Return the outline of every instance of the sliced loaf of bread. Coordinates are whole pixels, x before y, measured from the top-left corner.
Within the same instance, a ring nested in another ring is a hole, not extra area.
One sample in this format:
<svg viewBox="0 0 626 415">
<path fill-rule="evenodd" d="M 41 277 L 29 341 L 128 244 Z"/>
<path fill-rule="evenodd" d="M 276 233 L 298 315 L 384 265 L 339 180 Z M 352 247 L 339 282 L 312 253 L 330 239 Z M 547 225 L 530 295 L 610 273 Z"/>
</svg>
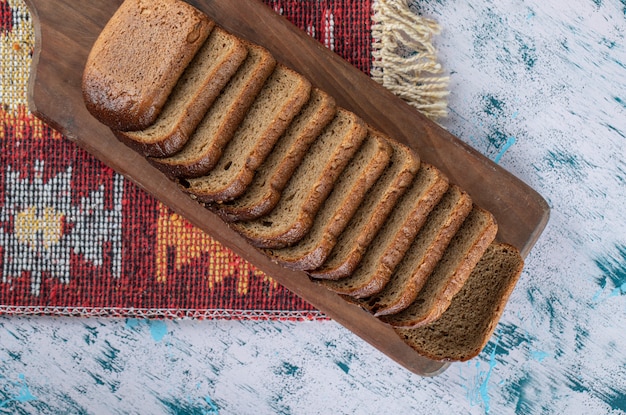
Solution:
<svg viewBox="0 0 626 415">
<path fill-rule="evenodd" d="M 441 198 L 448 187 L 448 179 L 443 173 L 430 164 L 422 163 L 417 175 L 412 185 L 403 196 L 373 240 L 358 266 L 350 276 L 336 280 L 315 280 L 320 284 L 335 292 L 357 298 L 363 298 L 371 296 L 383 289 L 395 268 L 401 260 L 424 223 L 428 215 Z"/>
<path fill-rule="evenodd" d="M 405 309 L 413 302 L 432 271 L 442 256 L 450 241 L 472 209 L 472 201 L 468 194 L 455 185 L 451 185 L 446 193 L 438 204 L 429 215 L 425 223 L 383 290 L 371 298 L 363 299 L 363 307 L 378 315 L 393 314 Z"/>
<path fill-rule="evenodd" d="M 269 213 L 277 203 L 284 188 L 295 170 L 300 164 L 311 144 L 319 135 L 324 128 L 332 119 L 336 112 L 336 105 L 334 99 L 321 90 L 314 88 L 309 101 L 292 123 L 284 135 L 280 139 L 265 162 L 261 165 L 247 191 L 242 196 L 234 200 L 210 206 L 225 220 L 229 222 L 254 219 Z"/>
<path fill-rule="evenodd" d="M 171 177 L 198 177 L 204 175 L 214 168 L 221 156 L 226 145 L 232 138 L 234 133 L 246 114 L 249 108 L 275 67 L 276 61 L 266 49 L 246 42 L 248 53 L 247 57 L 211 106 L 184 147 L 177 153 L 169 157 L 157 158 L 149 158 L 152 164 Z"/>
<path fill-rule="evenodd" d="M 247 56 L 248 50 L 242 41 L 217 26 L 211 33 L 204 45 L 198 52 L 187 68 L 174 88 L 154 124 L 143 130 L 137 131 L 113 131 L 118 139 L 145 156 L 164 157 L 174 154 L 185 144 L 210 106 Z"/>
<path fill-rule="evenodd" d="M 283 65 L 278 64 L 268 79 L 232 138 L 228 143 L 220 159 L 214 168 L 203 176 L 180 181 L 182 188 L 202 202 L 221 202 L 231 200 L 243 194 L 252 180 L 257 169 L 267 157 L 274 145 L 309 98 L 312 84 L 301 75 Z"/>
<path fill-rule="evenodd" d="M 503 313 L 506 304 L 522 272 L 523 260 L 518 250 L 510 245 L 494 242 L 486 251 L 460 291 L 453 297 L 449 307 L 438 319 L 427 325 L 417 328 L 395 328 L 398 335 L 409 345 L 421 355 L 433 360 L 442 361 L 466 361 L 476 356 L 482 351 L 495 329 Z"/>
<path fill-rule="evenodd" d="M 82 81 L 83 98 L 90 113 L 185 188 L 186 193 L 214 208 L 221 204 L 220 212 L 238 232 L 285 266 L 308 271 L 315 281 L 374 312 L 381 320 L 391 324 L 401 339 L 423 356 L 437 360 L 466 360 L 476 356 L 486 344 L 522 271 L 523 261 L 518 249 L 494 241 L 498 229 L 492 214 L 476 206 L 436 168 L 423 162 L 405 147 L 373 131 L 355 114 L 337 107 L 328 95 L 313 89 L 307 79 L 277 63 L 266 50 L 226 33 L 195 8 L 180 0 L 125 0 L 97 39 L 88 58 Z"/>
<path fill-rule="evenodd" d="M 422 326 L 436 320 L 449 306 L 453 296 L 461 289 L 472 271 L 490 244 L 494 241 L 497 231 L 497 225 L 495 219 L 491 213 L 475 205 L 469 215 L 452 239 L 442 257 L 413 302 L 405 309 L 399 313 L 380 316 L 379 318 L 395 327 L 403 327 L 407 328 Z"/>
<path fill-rule="evenodd" d="M 311 228 L 314 218 L 331 191 L 336 181 L 361 145 L 367 134 L 367 125 L 353 113 L 343 109 L 338 109 L 336 116 L 315 141 L 289 181 L 277 205 L 269 214 L 250 221 L 235 222 L 231 226 L 250 241 L 254 245 L 260 248 L 273 249 L 283 248 L 301 240 Z"/>
<path fill-rule="evenodd" d="M 371 130 L 370 133 L 358 151 L 342 173 L 317 215 L 310 230 L 302 240 L 291 246 L 280 249 L 265 251 L 273 260 L 286 267 L 297 270 L 310 270 L 319 267 L 324 261 L 335 244 L 338 236 L 343 230 L 356 211 L 366 194 L 382 173 L 388 164 L 392 153 L 392 149 L 386 137 Z"/>
<path fill-rule="evenodd" d="M 199 10 L 180 0 L 164 0 L 157 2 L 142 0 L 125 0 L 107 23 L 93 45 L 85 65 L 81 87 L 86 108 L 98 120 L 112 129 L 126 131 L 144 129 L 154 123 L 173 88 L 189 63 L 205 41 L 214 26 L 214 22 Z"/>
<path fill-rule="evenodd" d="M 337 242 L 324 263 L 318 268 L 308 272 L 312 277 L 323 279 L 337 279 L 346 277 L 353 273 L 370 243 L 387 218 L 399 199 L 404 193 L 413 180 L 420 166 L 419 157 L 407 147 L 393 140 L 388 141 L 394 150 L 390 163 L 377 182 L 369 192 L 344 230 L 340 235 Z"/>
</svg>

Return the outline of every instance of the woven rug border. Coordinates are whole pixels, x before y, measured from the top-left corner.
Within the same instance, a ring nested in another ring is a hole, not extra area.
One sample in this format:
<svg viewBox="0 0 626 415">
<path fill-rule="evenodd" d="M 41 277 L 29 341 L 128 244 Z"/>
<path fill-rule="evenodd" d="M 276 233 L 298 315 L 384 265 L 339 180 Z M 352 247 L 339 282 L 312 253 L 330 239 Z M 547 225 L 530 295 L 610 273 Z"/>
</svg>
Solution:
<svg viewBox="0 0 626 415">
<path fill-rule="evenodd" d="M 290 321 L 317 321 L 330 320 L 327 316 L 318 310 L 249 310 L 227 309 L 209 309 L 205 310 L 187 309 L 150 309 L 109 307 L 105 308 L 85 307 L 64 307 L 26 306 L 12 306 L 0 305 L 0 315 L 15 316 L 88 317 L 97 317 L 155 319 L 170 319 L 174 320 L 185 319 L 201 320 L 210 319 L 263 321 L 275 320 Z"/>
</svg>

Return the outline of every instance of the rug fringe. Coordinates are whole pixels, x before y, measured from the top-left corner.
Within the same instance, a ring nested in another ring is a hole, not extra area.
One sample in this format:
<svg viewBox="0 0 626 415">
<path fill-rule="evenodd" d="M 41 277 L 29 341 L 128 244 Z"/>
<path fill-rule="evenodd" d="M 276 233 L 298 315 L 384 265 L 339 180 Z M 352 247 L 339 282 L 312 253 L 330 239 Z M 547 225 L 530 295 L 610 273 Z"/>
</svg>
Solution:
<svg viewBox="0 0 626 415">
<path fill-rule="evenodd" d="M 432 43 L 433 35 L 440 34 L 440 27 L 436 21 L 418 15 L 410 9 L 409 0 L 377 0 L 373 2 L 372 33 L 373 39 L 372 50 L 373 60 L 371 75 L 373 79 L 433 120 L 447 116 L 447 97 L 449 93 L 449 77 L 443 74 L 443 69 L 437 58 L 437 52 Z"/>
</svg>

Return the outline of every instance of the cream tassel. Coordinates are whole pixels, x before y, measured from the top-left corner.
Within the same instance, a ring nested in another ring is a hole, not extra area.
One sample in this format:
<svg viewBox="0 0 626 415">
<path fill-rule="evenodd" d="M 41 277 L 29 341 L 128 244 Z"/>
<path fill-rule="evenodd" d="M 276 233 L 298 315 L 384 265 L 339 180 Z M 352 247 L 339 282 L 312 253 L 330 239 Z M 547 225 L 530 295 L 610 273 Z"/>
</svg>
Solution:
<svg viewBox="0 0 626 415">
<path fill-rule="evenodd" d="M 373 5 L 372 44 L 373 63 L 371 73 L 373 79 L 433 120 L 447 115 L 447 102 L 449 78 L 443 74 L 443 69 L 437 58 L 437 52 L 432 43 L 432 36 L 440 33 L 440 27 L 434 20 L 421 17 L 410 10 L 408 0 L 375 0 Z"/>
</svg>

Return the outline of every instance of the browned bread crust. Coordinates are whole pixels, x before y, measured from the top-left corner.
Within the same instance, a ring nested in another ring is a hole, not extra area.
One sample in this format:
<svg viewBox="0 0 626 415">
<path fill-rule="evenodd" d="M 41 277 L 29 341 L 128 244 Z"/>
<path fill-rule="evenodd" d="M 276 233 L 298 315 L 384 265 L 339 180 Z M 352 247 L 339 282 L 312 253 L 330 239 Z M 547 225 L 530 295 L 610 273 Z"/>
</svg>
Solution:
<svg viewBox="0 0 626 415">
<path fill-rule="evenodd" d="M 346 277 L 353 273 L 370 243 L 386 220 L 400 198 L 412 182 L 419 169 L 420 163 L 419 157 L 407 147 L 391 139 L 389 143 L 393 149 L 392 160 L 381 177 L 369 192 L 367 196 L 349 223 L 325 261 L 319 268 L 308 272 L 312 277 L 322 279 L 337 279 Z"/>
<path fill-rule="evenodd" d="M 183 177 L 199 177 L 206 174 L 215 167 L 228 143 L 232 137 L 268 78 L 275 68 L 276 61 L 265 48 L 244 42 L 247 46 L 248 54 L 246 59 L 208 110 L 185 146 L 178 152 L 169 157 L 155 158 L 148 158 L 151 163 L 172 178 Z"/>
<path fill-rule="evenodd" d="M 82 81 L 82 90 L 85 104 L 90 113 L 101 122 L 115 130 L 142 130 L 154 123 L 174 86 L 187 66 L 208 36 L 214 24 L 206 15 L 187 3 L 176 0 L 163 0 L 156 2 L 145 0 L 125 0 L 108 22 L 94 44 L 87 59 Z M 168 51 L 161 54 L 155 51 Z"/>
<path fill-rule="evenodd" d="M 289 268 L 297 270 L 309 270 L 319 267 L 324 261 L 335 244 L 338 236 L 342 232 L 367 193 L 371 187 L 380 176 L 391 158 L 392 149 L 386 137 L 371 131 L 359 150 L 343 172 L 317 215 L 311 228 L 304 238 L 294 245 L 282 249 L 270 250 L 265 252 L 279 263 Z"/>
<path fill-rule="evenodd" d="M 216 204 L 211 206 L 218 215 L 228 222 L 250 220 L 255 219 L 267 214 L 276 206 L 284 188 L 295 170 L 300 165 L 310 146 L 324 128 L 333 118 L 336 112 L 336 105 L 334 99 L 329 95 L 314 87 L 309 102 L 302 110 L 272 151 L 268 158 L 258 170 L 248 190 L 239 198 L 220 204 Z"/>
<path fill-rule="evenodd" d="M 285 66 L 279 64 L 270 76 L 222 154 L 216 166 L 204 176 L 181 181 L 182 189 L 204 203 L 221 202 L 231 200 L 243 194 L 251 182 L 256 171 L 269 154 L 277 141 L 309 98 L 312 85 L 304 77 Z"/>
<path fill-rule="evenodd" d="M 358 303 L 378 316 L 396 313 L 406 308 L 414 301 L 430 274 L 441 258 L 446 248 L 472 209 L 472 201 L 468 194 L 455 185 L 451 185 L 442 199 L 430 214 L 411 246 L 394 272 L 385 288 L 373 297 L 364 299 Z"/>
<path fill-rule="evenodd" d="M 251 221 L 233 223 L 232 227 L 245 237 L 254 245 L 260 248 L 275 249 L 286 247 L 301 240 L 309 230 L 317 213 L 344 169 L 359 148 L 367 133 L 367 126 L 359 117 L 348 111 L 339 108 L 335 117 L 311 146 L 310 150 L 289 181 L 277 205 L 269 214 Z"/>
<path fill-rule="evenodd" d="M 430 164 L 422 163 L 419 171 L 412 186 L 408 189 L 370 245 L 363 258 L 356 269 L 350 276 L 336 280 L 317 280 L 319 284 L 335 292 L 357 298 L 363 298 L 371 296 L 382 290 L 397 265 L 403 257 L 431 211 L 441 198 L 448 187 L 448 179 L 443 173 Z"/>
<path fill-rule="evenodd" d="M 185 144 L 215 99 L 246 57 L 248 52 L 245 44 L 236 37 L 216 27 L 189 65 L 174 88 L 154 124 L 143 130 L 135 131 L 113 131 L 118 139 L 145 156 L 164 157 L 171 155 L 180 150 Z"/>
<path fill-rule="evenodd" d="M 494 241 L 497 231 L 497 225 L 495 219 L 491 213 L 475 205 L 471 212 L 453 238 L 437 265 L 430 275 L 414 301 L 405 309 L 395 314 L 380 316 L 381 319 L 395 327 L 418 327 L 429 323 L 437 319 L 448 307 L 453 297 L 463 286 L 472 271 L 490 244 Z"/>
</svg>

